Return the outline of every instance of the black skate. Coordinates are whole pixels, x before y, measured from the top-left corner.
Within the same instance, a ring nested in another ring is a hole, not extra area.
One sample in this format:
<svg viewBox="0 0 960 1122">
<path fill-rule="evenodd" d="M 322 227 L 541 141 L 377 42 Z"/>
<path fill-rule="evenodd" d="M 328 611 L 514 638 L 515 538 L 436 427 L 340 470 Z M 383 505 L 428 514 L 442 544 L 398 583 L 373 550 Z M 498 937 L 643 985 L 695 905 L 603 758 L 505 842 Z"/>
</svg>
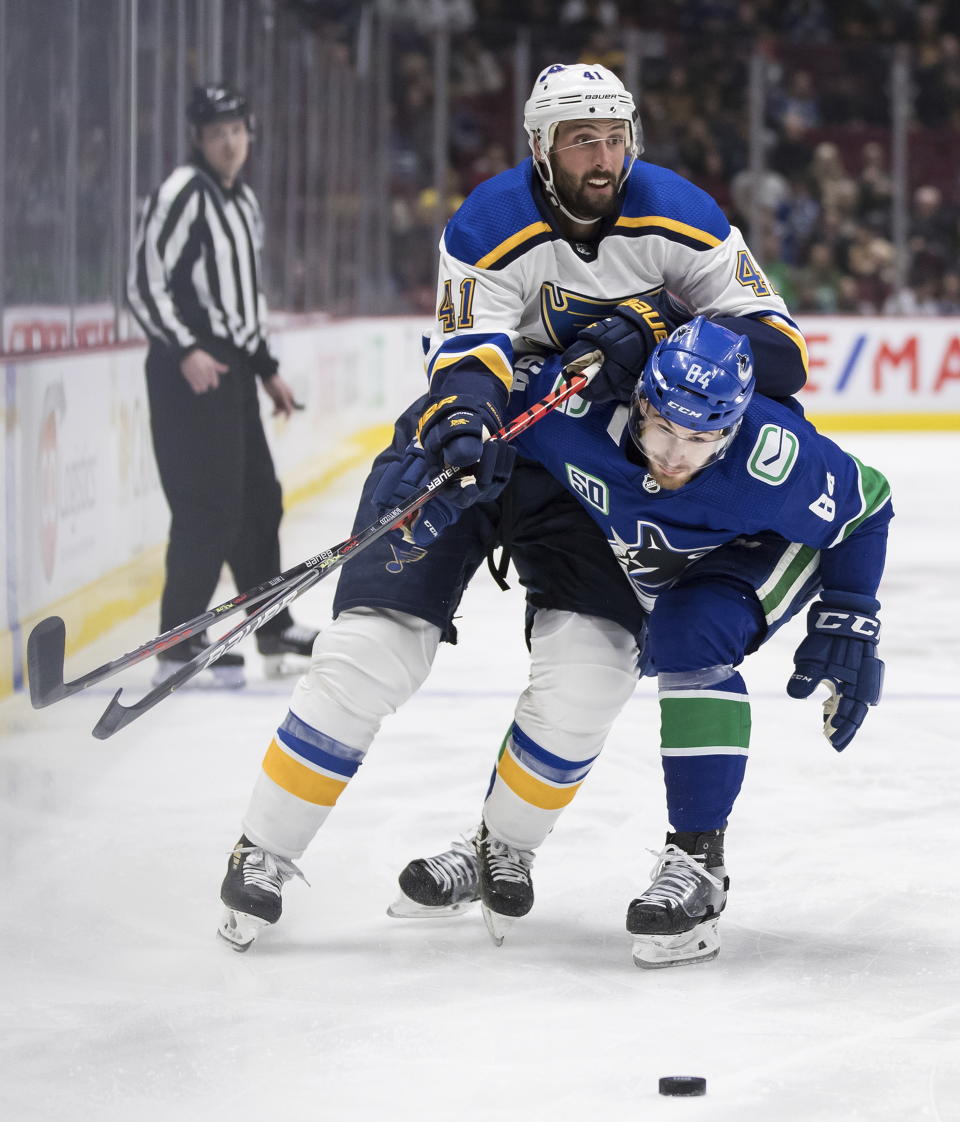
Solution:
<svg viewBox="0 0 960 1122">
<path fill-rule="evenodd" d="M 700 833 L 686 832 L 668 833 L 664 849 L 658 854 L 651 885 L 629 905 L 626 923 L 628 932 L 634 936 L 633 955 L 635 964 L 643 968 L 658 968 L 710 961 L 719 954 L 718 918 L 725 905 L 729 882 L 724 865 L 722 829 Z"/>
<path fill-rule="evenodd" d="M 245 686 L 244 657 L 238 653 L 227 651 L 185 684 L 189 687 L 231 689 Z M 152 681 L 154 687 L 159 685 L 190 661 L 210 644 L 210 639 L 205 631 L 166 650 L 159 652 L 157 656 L 157 665 Z"/>
<path fill-rule="evenodd" d="M 230 857 L 227 872 L 221 887 L 221 899 L 226 908 L 217 933 L 236 950 L 242 952 L 250 947 L 264 927 L 276 923 L 282 912 L 281 890 L 284 883 L 296 876 L 305 881 L 305 877 L 292 861 L 253 845 L 245 836 L 241 836 Z"/>
<path fill-rule="evenodd" d="M 269 679 L 303 672 L 308 668 L 314 643 L 319 631 L 315 629 L 292 622 L 281 630 L 274 632 L 258 631 L 256 636 L 259 653 L 264 657 L 264 672 Z"/>
<path fill-rule="evenodd" d="M 387 914 L 395 918 L 433 918 L 456 915 L 468 910 L 479 898 L 479 875 L 475 838 L 464 835 L 453 842 L 450 849 L 436 856 L 412 860 L 399 875 L 400 894 L 387 910 Z"/>
<path fill-rule="evenodd" d="M 489 834 L 486 825 L 482 824 L 476 840 L 479 863 L 480 889 L 484 921 L 495 945 L 500 946 L 507 931 L 517 919 L 527 914 L 533 906 L 534 894 L 530 869 L 535 856 L 533 852 L 512 847 Z"/>
</svg>

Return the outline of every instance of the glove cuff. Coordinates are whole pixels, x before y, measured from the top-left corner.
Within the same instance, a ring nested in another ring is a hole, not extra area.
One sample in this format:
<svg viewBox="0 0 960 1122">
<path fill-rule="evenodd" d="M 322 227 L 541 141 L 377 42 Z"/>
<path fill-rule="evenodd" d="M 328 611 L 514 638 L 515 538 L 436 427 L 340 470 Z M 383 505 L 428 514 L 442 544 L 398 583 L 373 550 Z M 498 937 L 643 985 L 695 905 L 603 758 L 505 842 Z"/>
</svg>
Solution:
<svg viewBox="0 0 960 1122">
<path fill-rule="evenodd" d="M 829 607 L 850 610 L 866 614 L 876 615 L 880 608 L 880 602 L 874 598 L 866 595 L 825 589 L 820 594 L 820 602 Z"/>
</svg>

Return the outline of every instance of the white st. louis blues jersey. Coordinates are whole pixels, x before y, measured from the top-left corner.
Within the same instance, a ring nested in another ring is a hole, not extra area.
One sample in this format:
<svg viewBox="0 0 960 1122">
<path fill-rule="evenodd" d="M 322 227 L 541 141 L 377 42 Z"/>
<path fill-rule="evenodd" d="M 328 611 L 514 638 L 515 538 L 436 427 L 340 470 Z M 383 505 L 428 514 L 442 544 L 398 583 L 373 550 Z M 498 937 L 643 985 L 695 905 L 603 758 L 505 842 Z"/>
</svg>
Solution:
<svg viewBox="0 0 960 1122">
<path fill-rule="evenodd" d="M 448 224 L 440 246 L 436 325 L 428 342 L 427 369 L 434 394 L 453 382 L 462 390 L 461 373 L 486 374 L 510 389 L 514 359 L 528 353 L 564 350 L 580 329 L 608 315 L 622 300 L 667 289 L 698 315 L 750 317 L 774 328 L 788 363 L 797 367 L 801 385 L 807 362 L 804 341 L 782 301 L 751 256 L 738 229 L 731 226 L 711 196 L 670 170 L 638 160 L 626 182 L 619 213 L 600 222 L 595 240 L 578 244 L 560 234 L 536 183 L 533 161 L 529 159 L 477 186 Z"/>
<path fill-rule="evenodd" d="M 586 403 L 575 397 L 542 418 L 515 442 L 520 453 L 538 461 L 576 497 L 601 528 L 643 606 L 651 609 L 659 592 L 673 584 L 687 568 L 723 544 L 768 532 L 820 552 L 813 559 L 825 588 L 875 596 L 882 572 L 887 525 L 892 515 L 889 484 L 882 474 L 846 453 L 791 408 L 756 394 L 725 456 L 677 490 L 660 490 L 639 461 L 628 459 L 627 405 Z M 520 361 L 509 411 L 513 417 L 545 396 L 561 382 L 558 357 Z"/>
</svg>

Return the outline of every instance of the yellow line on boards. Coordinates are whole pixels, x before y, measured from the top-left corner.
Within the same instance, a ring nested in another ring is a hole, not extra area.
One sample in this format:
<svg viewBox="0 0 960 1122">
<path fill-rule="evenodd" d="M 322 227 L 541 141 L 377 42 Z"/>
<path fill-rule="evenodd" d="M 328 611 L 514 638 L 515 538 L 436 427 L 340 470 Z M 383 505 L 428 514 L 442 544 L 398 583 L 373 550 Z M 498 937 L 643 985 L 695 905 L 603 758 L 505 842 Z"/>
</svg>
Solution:
<svg viewBox="0 0 960 1122">
<path fill-rule="evenodd" d="M 923 431 L 960 431 L 960 413 L 819 413 L 810 410 L 806 417 L 819 429 L 835 431 L 898 432 Z"/>
<path fill-rule="evenodd" d="M 110 571 L 103 576 L 45 607 L 35 614 L 20 621 L 24 656 L 26 637 L 39 620 L 51 615 L 58 615 L 69 621 L 66 654 L 70 656 L 159 599 L 162 590 L 164 546 L 151 547 L 129 562 Z M 391 439 L 392 425 L 377 425 L 354 434 L 342 442 L 334 452 L 323 459 L 324 468 L 313 473 L 306 469 L 298 469 L 296 476 L 309 475 L 304 482 L 284 488 L 284 505 L 288 510 L 321 494 L 352 469 L 369 462 Z M 0 700 L 13 694 L 13 655 L 11 635 L 9 629 L 0 629 Z M 343 537 L 348 536 L 350 527 L 345 527 Z"/>
</svg>

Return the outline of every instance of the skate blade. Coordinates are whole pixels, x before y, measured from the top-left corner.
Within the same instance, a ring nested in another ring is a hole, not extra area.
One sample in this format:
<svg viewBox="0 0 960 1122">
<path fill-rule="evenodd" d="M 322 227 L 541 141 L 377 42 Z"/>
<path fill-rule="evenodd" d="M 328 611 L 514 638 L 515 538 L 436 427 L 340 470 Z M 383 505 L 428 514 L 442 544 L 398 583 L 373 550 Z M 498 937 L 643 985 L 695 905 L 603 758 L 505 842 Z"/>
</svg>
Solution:
<svg viewBox="0 0 960 1122">
<path fill-rule="evenodd" d="M 634 935 L 632 952 L 635 965 L 643 969 L 657 969 L 708 962 L 716 958 L 720 950 L 720 939 L 718 929 L 718 919 L 714 918 L 699 924 L 691 931 L 676 935 Z"/>
<path fill-rule="evenodd" d="M 515 923 L 518 917 L 504 915 L 493 911 L 485 905 L 482 905 L 482 912 L 485 925 L 494 945 L 498 947 L 502 946 L 505 936 Z"/>
<path fill-rule="evenodd" d="M 217 935 L 228 943 L 234 951 L 242 953 L 247 951 L 257 938 L 263 928 L 269 925 L 261 918 L 226 908 L 218 929 Z"/>
<path fill-rule="evenodd" d="M 202 689 L 206 690 L 243 688 L 246 684 L 244 667 L 208 667 L 184 684 L 180 689 Z M 182 667 L 183 663 L 160 663 L 151 680 L 152 688 L 161 685 L 178 670 Z"/>
<path fill-rule="evenodd" d="M 451 905 L 431 906 L 418 903 L 401 891 L 399 895 L 387 909 L 387 915 L 399 919 L 433 919 L 450 917 L 462 914 L 473 908 L 477 901 L 473 899 L 460 901 Z"/>
<path fill-rule="evenodd" d="M 263 655 L 264 671 L 265 677 L 269 679 L 279 679 L 287 677 L 302 675 L 310 669 L 311 661 L 309 657 L 295 654 L 287 653 L 283 654 Z"/>
</svg>

